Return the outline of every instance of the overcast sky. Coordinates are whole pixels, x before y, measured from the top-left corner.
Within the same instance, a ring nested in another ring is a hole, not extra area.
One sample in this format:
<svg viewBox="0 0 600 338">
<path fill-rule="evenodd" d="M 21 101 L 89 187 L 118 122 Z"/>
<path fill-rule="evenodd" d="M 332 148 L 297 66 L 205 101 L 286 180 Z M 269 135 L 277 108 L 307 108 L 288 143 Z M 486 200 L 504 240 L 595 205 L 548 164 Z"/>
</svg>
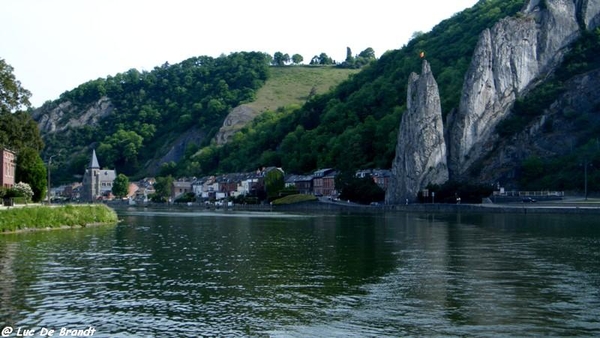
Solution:
<svg viewBox="0 0 600 338">
<path fill-rule="evenodd" d="M 347 46 L 356 54 L 369 47 L 374 49 L 378 58 L 384 51 L 401 48 L 416 31 L 428 32 L 439 22 L 475 4 L 478 0 L 394 0 L 340 1 L 308 0 L 300 1 L 244 0 L 172 0 L 166 1 L 144 0 L 3 0 L 0 15 L 0 57 L 15 68 L 14 74 L 24 87 L 32 92 L 32 104 L 37 107 L 47 100 L 57 99 L 60 94 L 90 80 L 127 71 L 132 68 L 149 71 L 166 62 L 173 64 L 194 56 L 206 55 L 215 57 L 237 51 L 261 51 L 272 55 L 278 51 L 292 55 L 296 53 L 303 55 L 306 64 L 315 55 L 325 52 L 335 60 L 344 61 Z"/>
</svg>

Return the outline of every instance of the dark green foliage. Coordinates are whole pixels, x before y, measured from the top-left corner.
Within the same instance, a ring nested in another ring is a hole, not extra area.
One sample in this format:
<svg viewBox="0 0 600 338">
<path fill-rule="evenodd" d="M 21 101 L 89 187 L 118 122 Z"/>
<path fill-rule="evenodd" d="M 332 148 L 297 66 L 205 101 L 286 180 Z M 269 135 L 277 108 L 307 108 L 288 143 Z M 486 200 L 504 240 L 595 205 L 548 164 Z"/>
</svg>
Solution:
<svg viewBox="0 0 600 338">
<path fill-rule="evenodd" d="M 0 114 L 8 113 L 12 113 L 21 109 L 30 107 L 29 97 L 32 95 L 28 90 L 22 87 L 20 82 L 15 77 L 13 73 L 14 70 L 12 66 L 6 63 L 4 59 L 0 58 Z"/>
<path fill-rule="evenodd" d="M 435 193 L 435 203 L 457 203 L 457 199 L 460 198 L 460 203 L 468 203 L 477 204 L 482 202 L 482 199 L 490 196 L 494 190 L 493 186 L 474 184 L 466 182 L 449 181 L 442 185 L 428 185 L 427 188 L 429 191 L 429 196 L 425 197 L 420 192 L 418 198 L 421 203 L 430 203 L 433 201 L 432 197 L 432 193 Z"/>
<path fill-rule="evenodd" d="M 41 152 L 44 147 L 44 143 L 41 137 L 36 123 L 27 112 L 17 112 L 15 113 L 5 112 L 0 114 L 0 147 L 6 147 L 14 151 L 18 152 L 20 149 L 27 148 L 33 149 L 38 152 Z"/>
<path fill-rule="evenodd" d="M 157 177 L 154 185 L 155 193 L 152 197 L 152 201 L 157 202 L 166 202 L 171 195 L 174 178 L 171 176 L 167 176 L 165 177 Z"/>
<path fill-rule="evenodd" d="M 520 182 L 522 190 L 545 190 L 568 191 L 576 191 L 583 192 L 585 189 L 585 183 L 586 165 L 587 171 L 588 191 L 592 192 L 596 192 L 600 191 L 600 141 L 596 138 L 590 140 L 586 143 L 574 149 L 570 154 L 557 157 L 544 159 L 533 157 L 524 160 L 521 165 L 521 178 Z"/>
<path fill-rule="evenodd" d="M 116 197 L 121 198 L 127 196 L 129 187 L 129 180 L 127 176 L 121 173 L 116 177 L 113 183 L 112 192 Z"/>
<path fill-rule="evenodd" d="M 264 181 L 265 187 L 267 194 L 267 198 L 270 200 L 280 197 L 279 193 L 285 187 L 284 174 L 280 170 L 276 169 L 272 169 L 265 175 L 265 179 Z"/>
<path fill-rule="evenodd" d="M 183 203 L 196 202 L 196 195 L 192 192 L 188 192 L 184 194 L 183 194 L 176 199 L 175 200 L 174 202 L 177 203 Z"/>
<path fill-rule="evenodd" d="M 43 161 L 37 151 L 31 148 L 24 148 L 19 151 L 17 158 L 16 167 L 15 182 L 21 182 L 28 183 L 33 191 L 34 194 L 32 198 L 33 202 L 38 202 L 45 198 L 47 187 L 47 171 Z"/>
<path fill-rule="evenodd" d="M 46 138 L 47 146 L 55 152 L 59 149 L 67 149 L 69 153 L 81 152 L 89 154 L 88 146 L 96 144 L 101 164 L 108 167 L 115 167 L 118 171 L 132 175 L 137 174 L 143 165 L 156 156 L 166 140 L 173 139 L 183 131 L 193 127 L 210 132 L 206 139 L 210 140 L 231 108 L 245 102 L 254 101 L 255 91 L 263 85 L 270 73 L 266 54 L 254 52 L 241 52 L 215 58 L 206 56 L 190 58 L 178 64 L 171 65 L 167 63 L 150 71 L 140 72 L 134 69 L 107 78 L 90 81 L 62 94 L 60 100 L 49 104 L 54 105 L 67 100 L 83 110 L 104 96 L 109 97 L 114 107 L 113 113 L 103 119 L 98 127 L 88 126 L 63 133 L 54 133 Z M 75 174 L 81 174 L 82 169 L 63 164 L 63 170 L 56 175 L 56 180 L 70 181 Z"/>
<path fill-rule="evenodd" d="M 385 198 L 385 191 L 375 183 L 371 177 L 359 178 L 348 172 L 337 174 L 335 181 L 336 188 L 340 193 L 340 200 L 348 200 L 363 204 L 368 204 L 374 202 L 382 202 Z"/>
<path fill-rule="evenodd" d="M 304 59 L 302 55 L 298 54 L 294 54 L 291 59 L 293 63 L 297 65 L 298 64 L 302 63 Z"/>
<path fill-rule="evenodd" d="M 499 1 L 501 0 L 481 1 L 472 8 L 468 9 L 441 23 L 430 32 L 418 36 L 402 49 L 386 53 L 378 60 L 364 67 L 361 71 L 326 94 L 313 97 L 299 110 L 271 113 L 270 118 L 257 120 L 238 135 L 232 143 L 222 148 L 211 148 L 197 157 L 203 172 L 250 170 L 262 161 L 272 161 L 272 163 L 260 163 L 266 166 L 280 164 L 289 172 L 308 173 L 320 167 L 333 167 L 346 170 L 374 167 L 389 168 L 394 157 L 401 114 L 405 109 L 408 78 L 411 72 L 419 72 L 422 60 L 418 57 L 421 51 L 425 51 L 440 88 L 443 112 L 447 113 L 458 106 L 465 73 L 481 31 L 492 26 L 501 18 L 514 14 L 523 7 L 524 0 Z M 326 54 L 322 54 L 311 59 L 311 64 L 321 64 L 331 62 Z M 371 50 L 366 50 L 358 56 L 369 57 Z"/>
</svg>

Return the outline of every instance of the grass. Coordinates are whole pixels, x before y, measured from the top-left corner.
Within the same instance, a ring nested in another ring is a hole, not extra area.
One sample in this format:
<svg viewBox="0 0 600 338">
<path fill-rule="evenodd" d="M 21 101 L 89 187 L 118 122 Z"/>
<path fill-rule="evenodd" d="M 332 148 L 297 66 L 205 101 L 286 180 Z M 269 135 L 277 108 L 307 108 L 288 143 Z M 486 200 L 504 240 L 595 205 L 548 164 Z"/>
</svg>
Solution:
<svg viewBox="0 0 600 338">
<path fill-rule="evenodd" d="M 316 196 L 310 195 L 300 194 L 296 194 L 294 195 L 290 195 L 273 201 L 273 205 L 286 205 L 298 203 L 318 200 Z"/>
<path fill-rule="evenodd" d="M 274 111 L 278 108 L 293 105 L 302 105 L 307 99 L 312 88 L 316 87 L 316 94 L 323 94 L 343 81 L 348 79 L 351 74 L 359 73 L 359 69 L 343 69 L 332 66 L 286 66 L 284 67 L 271 67 L 271 76 L 264 86 L 258 90 L 256 100 L 245 105 L 250 107 L 257 112 Z"/>
<path fill-rule="evenodd" d="M 111 209 L 104 205 L 88 205 L 76 206 L 68 205 L 60 207 L 49 207 L 43 206 L 15 208 L 0 211 L 0 232 L 8 232 L 29 229 L 35 229 L 56 228 L 64 226 L 85 226 L 90 224 L 103 223 L 115 223 L 118 219 L 116 213 Z"/>
</svg>

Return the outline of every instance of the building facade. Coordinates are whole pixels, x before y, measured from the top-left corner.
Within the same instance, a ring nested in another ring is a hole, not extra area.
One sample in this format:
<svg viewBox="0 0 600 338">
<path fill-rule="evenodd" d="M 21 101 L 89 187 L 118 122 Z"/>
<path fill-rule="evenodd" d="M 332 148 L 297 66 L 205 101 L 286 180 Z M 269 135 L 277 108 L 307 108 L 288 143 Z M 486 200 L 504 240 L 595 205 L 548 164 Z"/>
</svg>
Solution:
<svg viewBox="0 0 600 338">
<path fill-rule="evenodd" d="M 116 177 L 116 171 L 112 170 L 100 169 L 100 166 L 96 156 L 95 150 L 93 150 L 92 157 L 90 163 L 86 169 L 83 178 L 81 190 L 81 201 L 91 202 L 106 198 L 111 195 L 113 183 Z"/>
<path fill-rule="evenodd" d="M 15 185 L 16 160 L 16 155 L 13 151 L 3 148 L 2 149 L 2 155 L 0 159 L 0 166 L 2 169 L 2 173 L 0 177 L 0 186 L 11 188 Z"/>
</svg>

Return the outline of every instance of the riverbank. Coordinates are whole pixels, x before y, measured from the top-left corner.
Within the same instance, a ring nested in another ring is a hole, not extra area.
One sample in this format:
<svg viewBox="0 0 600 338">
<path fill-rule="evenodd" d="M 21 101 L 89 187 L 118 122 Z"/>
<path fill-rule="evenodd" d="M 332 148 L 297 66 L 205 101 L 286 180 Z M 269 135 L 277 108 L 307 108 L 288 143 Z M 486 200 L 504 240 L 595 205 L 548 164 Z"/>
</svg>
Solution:
<svg viewBox="0 0 600 338">
<path fill-rule="evenodd" d="M 116 212 L 105 205 L 99 204 L 95 205 L 75 205 L 55 206 L 51 207 L 45 206 L 26 206 L 0 210 L 0 233 L 5 233 L 62 228 L 84 227 L 90 225 L 116 223 L 118 220 Z"/>
<path fill-rule="evenodd" d="M 127 208 L 145 208 L 175 210 L 181 211 L 189 210 L 235 211 L 282 212 L 321 213 L 342 212 L 357 213 L 379 213 L 383 212 L 420 213 L 501 213 L 524 214 L 600 214 L 600 199 L 568 198 L 556 201 L 529 203 L 518 202 L 514 203 L 468 204 L 443 204 L 439 203 L 398 205 L 364 205 L 339 201 L 333 201 L 322 198 L 318 201 L 314 201 L 283 205 L 238 205 L 217 207 L 194 203 L 189 205 L 185 204 L 150 204 L 130 206 L 122 203 L 111 204 L 111 207 L 118 209 Z"/>
</svg>

